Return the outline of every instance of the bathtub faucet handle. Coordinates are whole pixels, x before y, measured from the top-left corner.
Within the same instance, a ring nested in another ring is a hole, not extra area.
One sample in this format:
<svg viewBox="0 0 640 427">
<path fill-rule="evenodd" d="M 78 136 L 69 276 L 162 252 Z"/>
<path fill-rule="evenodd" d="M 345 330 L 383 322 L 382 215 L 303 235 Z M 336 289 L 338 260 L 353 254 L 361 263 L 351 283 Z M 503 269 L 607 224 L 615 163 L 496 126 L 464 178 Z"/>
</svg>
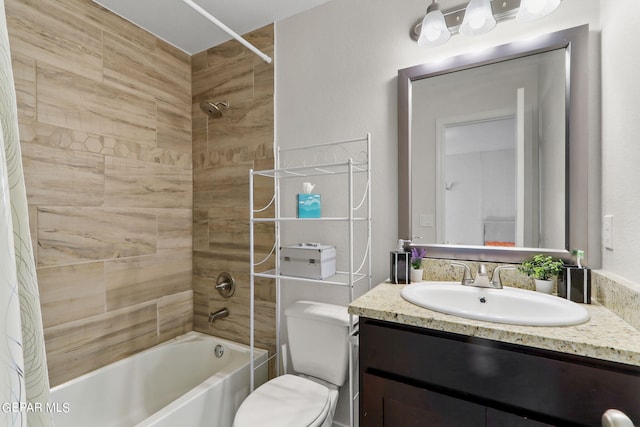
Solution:
<svg viewBox="0 0 640 427">
<path fill-rule="evenodd" d="M 219 293 L 219 294 L 225 298 L 229 298 L 234 295 L 235 291 L 235 281 L 232 275 L 227 272 L 223 272 L 218 275 L 216 282 L 215 288 Z"/>
</svg>

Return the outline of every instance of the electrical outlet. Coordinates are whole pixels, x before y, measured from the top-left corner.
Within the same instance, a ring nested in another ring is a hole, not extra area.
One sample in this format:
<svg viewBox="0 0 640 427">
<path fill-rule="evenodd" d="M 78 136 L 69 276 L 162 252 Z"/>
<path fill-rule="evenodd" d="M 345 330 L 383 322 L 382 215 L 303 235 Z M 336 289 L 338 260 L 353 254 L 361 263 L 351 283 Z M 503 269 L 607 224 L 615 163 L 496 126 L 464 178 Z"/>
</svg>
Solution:
<svg viewBox="0 0 640 427">
<path fill-rule="evenodd" d="M 606 215 L 603 217 L 602 230 L 602 245 L 607 249 L 613 250 L 613 215 Z"/>
</svg>

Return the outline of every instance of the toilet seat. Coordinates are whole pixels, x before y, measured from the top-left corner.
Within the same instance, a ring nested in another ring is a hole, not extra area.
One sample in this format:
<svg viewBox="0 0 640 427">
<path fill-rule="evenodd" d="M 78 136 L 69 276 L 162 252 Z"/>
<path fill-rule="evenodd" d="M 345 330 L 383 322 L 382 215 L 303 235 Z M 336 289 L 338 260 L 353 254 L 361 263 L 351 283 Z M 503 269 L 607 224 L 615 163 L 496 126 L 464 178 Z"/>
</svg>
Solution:
<svg viewBox="0 0 640 427">
<path fill-rule="evenodd" d="M 293 375 L 285 374 L 269 381 L 258 388 L 244 400 L 235 416 L 233 427 L 316 427 L 321 426 L 328 414 L 331 405 L 330 392 L 328 388 L 310 380 Z"/>
</svg>

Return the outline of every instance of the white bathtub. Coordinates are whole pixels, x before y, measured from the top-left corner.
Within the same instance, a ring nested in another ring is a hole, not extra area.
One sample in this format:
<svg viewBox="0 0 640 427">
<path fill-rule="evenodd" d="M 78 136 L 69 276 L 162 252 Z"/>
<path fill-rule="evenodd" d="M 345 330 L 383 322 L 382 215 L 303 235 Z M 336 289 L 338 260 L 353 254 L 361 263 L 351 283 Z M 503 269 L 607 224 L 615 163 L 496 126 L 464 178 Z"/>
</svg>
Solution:
<svg viewBox="0 0 640 427">
<path fill-rule="evenodd" d="M 54 427 L 129 427 L 133 426 L 176 427 L 231 427 L 235 412 L 249 392 L 249 370 L 250 352 L 247 346 L 196 332 L 191 332 L 184 335 L 94 371 L 55 387 L 51 391 L 51 401 L 59 410 L 54 413 Z M 265 363 L 256 373 L 256 385 L 266 381 L 267 367 Z M 255 350 L 256 365 L 266 359 L 266 351 Z M 223 346 L 224 354 L 219 359 L 215 354 L 215 348 L 218 344 Z"/>
</svg>

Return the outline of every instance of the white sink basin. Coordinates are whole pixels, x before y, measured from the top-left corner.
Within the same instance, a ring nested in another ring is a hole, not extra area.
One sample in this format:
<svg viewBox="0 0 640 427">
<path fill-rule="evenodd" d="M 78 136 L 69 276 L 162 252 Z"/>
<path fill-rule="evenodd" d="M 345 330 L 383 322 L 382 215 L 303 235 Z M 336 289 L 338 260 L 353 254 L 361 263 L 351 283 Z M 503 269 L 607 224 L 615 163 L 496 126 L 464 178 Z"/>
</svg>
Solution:
<svg viewBox="0 0 640 427">
<path fill-rule="evenodd" d="M 492 322 L 518 325 L 539 326 L 556 326 L 575 325 L 588 321 L 590 316 L 584 307 L 571 301 L 551 295 L 515 288 L 505 287 L 501 289 L 488 289 L 462 285 L 457 282 L 424 282 L 410 285 L 402 289 L 401 294 L 404 299 L 412 303 L 435 311 L 467 318 Z"/>
</svg>

